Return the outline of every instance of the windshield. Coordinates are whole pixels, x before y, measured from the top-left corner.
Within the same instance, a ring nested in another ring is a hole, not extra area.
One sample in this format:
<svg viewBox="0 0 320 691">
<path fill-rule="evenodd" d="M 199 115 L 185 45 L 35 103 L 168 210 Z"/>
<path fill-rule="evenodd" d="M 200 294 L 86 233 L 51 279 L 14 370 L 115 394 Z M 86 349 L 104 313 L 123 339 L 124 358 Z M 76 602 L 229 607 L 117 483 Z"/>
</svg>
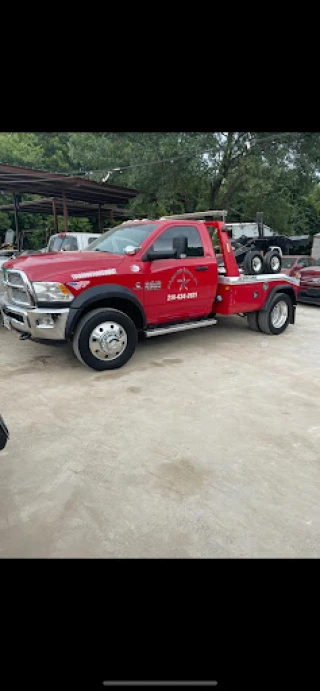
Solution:
<svg viewBox="0 0 320 691">
<path fill-rule="evenodd" d="M 105 233 L 88 247 L 88 251 L 100 251 L 114 254 L 125 255 L 126 248 L 130 246 L 136 248 L 140 247 L 150 234 L 160 225 L 156 223 L 145 223 L 143 224 L 122 225 L 111 229 Z"/>
<path fill-rule="evenodd" d="M 320 257 L 319 259 L 317 259 L 316 263 L 315 261 L 315 266 L 320 266 Z"/>
<path fill-rule="evenodd" d="M 295 258 L 282 258 L 282 268 L 290 268 L 293 266 L 295 262 Z"/>
</svg>

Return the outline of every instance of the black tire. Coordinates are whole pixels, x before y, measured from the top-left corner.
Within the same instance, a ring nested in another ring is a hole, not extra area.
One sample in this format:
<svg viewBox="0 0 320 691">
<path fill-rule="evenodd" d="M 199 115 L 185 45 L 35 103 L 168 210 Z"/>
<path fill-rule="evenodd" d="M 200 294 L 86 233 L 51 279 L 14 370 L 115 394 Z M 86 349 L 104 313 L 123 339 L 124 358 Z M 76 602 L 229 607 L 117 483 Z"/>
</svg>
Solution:
<svg viewBox="0 0 320 691">
<path fill-rule="evenodd" d="M 282 260 L 281 256 L 278 251 L 273 250 L 269 250 L 265 255 L 263 259 L 263 267 L 264 273 L 269 274 L 275 274 L 281 272 Z"/>
<path fill-rule="evenodd" d="M 258 314 L 258 324 L 261 332 L 268 334 L 277 335 L 283 333 L 291 321 L 293 309 L 293 304 L 291 299 L 286 293 L 277 293 L 266 311 L 261 310 Z M 277 312 L 273 312 L 277 306 L 279 306 Z M 285 304 L 287 309 L 283 308 Z M 282 314 L 280 314 L 281 310 L 282 306 Z"/>
<path fill-rule="evenodd" d="M 101 371 L 117 369 L 126 364 L 133 354 L 135 350 L 137 342 L 137 330 L 132 320 L 124 313 L 118 310 L 109 308 L 99 308 L 88 313 L 82 318 L 77 326 L 73 339 L 73 349 L 76 356 L 82 363 L 95 370 Z M 103 355 L 103 347 L 100 340 L 93 337 L 93 332 L 101 326 L 102 331 L 102 324 L 111 323 L 120 328 L 116 330 L 123 333 L 124 342 L 114 339 L 115 343 L 119 343 L 119 349 L 124 348 L 117 358 L 116 352 L 111 355 Z M 97 344 L 97 353 L 99 353 L 99 357 L 95 356 L 92 350 L 94 348 L 93 341 L 99 341 Z M 108 360 L 108 356 L 113 358 Z"/>
<path fill-rule="evenodd" d="M 263 258 L 260 252 L 256 250 L 250 250 L 245 256 L 243 263 L 243 269 L 245 274 L 252 275 L 260 275 L 263 271 Z"/>
<path fill-rule="evenodd" d="M 3 450 L 8 442 L 9 434 L 8 430 L 5 423 L 3 419 L 0 414 L 0 450 Z"/>
<path fill-rule="evenodd" d="M 260 330 L 258 322 L 258 318 L 259 312 L 255 311 L 256 312 L 251 312 L 247 314 L 247 321 L 248 327 L 252 330 L 260 332 Z"/>
<path fill-rule="evenodd" d="M 7 443 L 8 439 L 4 434 L 2 430 L 0 428 L 0 450 L 3 450 L 5 447 Z"/>
</svg>

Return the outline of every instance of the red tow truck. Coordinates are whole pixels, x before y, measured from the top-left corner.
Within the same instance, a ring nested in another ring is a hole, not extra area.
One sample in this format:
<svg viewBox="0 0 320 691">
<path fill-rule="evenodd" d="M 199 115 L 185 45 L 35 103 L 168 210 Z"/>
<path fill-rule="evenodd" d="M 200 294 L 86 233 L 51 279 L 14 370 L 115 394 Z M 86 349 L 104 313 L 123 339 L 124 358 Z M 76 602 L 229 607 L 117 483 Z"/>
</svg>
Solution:
<svg viewBox="0 0 320 691">
<path fill-rule="evenodd" d="M 21 257 L 3 264 L 3 281 L 4 293 L 0 303 L 4 326 L 20 332 L 22 338 L 71 341 L 76 356 L 82 363 L 95 370 L 109 370 L 121 367 L 130 359 L 135 350 L 139 332 L 148 337 L 214 325 L 219 315 L 239 315 L 247 318 L 249 328 L 268 334 L 281 334 L 295 319 L 299 279 L 279 273 L 279 261 L 274 261 L 274 252 L 268 252 L 261 258 L 259 252 L 251 251 L 246 258 L 246 273 L 241 272 L 234 255 L 224 221 L 214 220 L 220 212 L 209 211 L 161 218 L 157 220 L 128 221 L 104 233 L 91 244 L 90 251 L 43 254 Z M 218 267 L 210 231 L 217 233 L 224 265 Z"/>
</svg>

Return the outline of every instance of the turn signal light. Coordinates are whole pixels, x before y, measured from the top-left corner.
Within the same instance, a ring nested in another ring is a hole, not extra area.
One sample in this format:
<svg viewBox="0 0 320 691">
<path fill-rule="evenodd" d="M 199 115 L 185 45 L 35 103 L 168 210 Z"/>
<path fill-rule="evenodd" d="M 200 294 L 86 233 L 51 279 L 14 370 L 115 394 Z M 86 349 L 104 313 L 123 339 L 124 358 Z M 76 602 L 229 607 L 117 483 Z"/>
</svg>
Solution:
<svg viewBox="0 0 320 691">
<path fill-rule="evenodd" d="M 60 289 L 63 294 L 68 295 L 70 294 L 70 292 L 66 287 L 66 286 L 60 283 L 58 284 Z"/>
</svg>

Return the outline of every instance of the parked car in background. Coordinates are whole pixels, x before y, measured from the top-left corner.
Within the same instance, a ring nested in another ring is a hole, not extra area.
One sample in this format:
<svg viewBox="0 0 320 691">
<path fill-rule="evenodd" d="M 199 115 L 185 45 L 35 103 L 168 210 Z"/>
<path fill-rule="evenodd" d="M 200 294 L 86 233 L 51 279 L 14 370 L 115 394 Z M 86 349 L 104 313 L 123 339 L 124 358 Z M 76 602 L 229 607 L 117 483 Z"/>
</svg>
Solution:
<svg viewBox="0 0 320 691">
<path fill-rule="evenodd" d="M 310 266 L 314 265 L 315 261 L 311 256 L 305 255 L 284 255 L 282 258 L 282 265 L 281 272 L 287 275 L 291 276 L 295 276 L 297 272 L 301 270 Z"/>
<path fill-rule="evenodd" d="M 101 235 L 97 233 L 71 232 L 66 233 L 61 233 L 51 236 L 46 250 L 47 252 L 68 251 L 82 251 L 87 250 L 89 245 Z"/>
<path fill-rule="evenodd" d="M 303 302 L 313 304 L 320 305 L 320 259 L 317 259 L 313 265 L 308 267 L 301 270 L 300 275 L 300 287 L 297 298 L 299 302 Z"/>
<path fill-rule="evenodd" d="M 26 256 L 51 252 L 66 251 L 85 251 L 89 249 L 89 245 L 98 238 L 102 234 L 95 233 L 69 232 L 71 233 L 63 233 L 52 235 L 49 240 L 47 247 L 38 250 L 32 249 L 24 249 L 19 251 L 16 249 L 10 249 L 0 250 L 0 269 L 5 262 L 12 258 L 22 256 Z"/>
</svg>

